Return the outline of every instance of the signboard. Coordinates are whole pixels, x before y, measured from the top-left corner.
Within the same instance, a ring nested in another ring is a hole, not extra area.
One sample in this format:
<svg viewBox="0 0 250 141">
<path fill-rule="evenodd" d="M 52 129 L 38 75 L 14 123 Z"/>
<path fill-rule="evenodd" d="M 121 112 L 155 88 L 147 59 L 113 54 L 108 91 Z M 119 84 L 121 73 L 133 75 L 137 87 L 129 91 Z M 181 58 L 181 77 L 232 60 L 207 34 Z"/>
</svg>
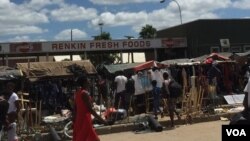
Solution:
<svg viewBox="0 0 250 141">
<path fill-rule="evenodd" d="M 224 97 L 227 103 L 231 105 L 234 104 L 242 104 L 245 96 L 244 94 L 238 94 L 236 95 L 225 95 Z"/>
<path fill-rule="evenodd" d="M 228 47 L 226 48 L 230 47 L 230 44 L 229 39 L 220 39 L 220 43 L 221 47 Z"/>
<path fill-rule="evenodd" d="M 63 41 L 41 42 L 31 42 L 11 43 L 7 43 L 4 45 L 9 47 L 8 48 L 4 53 L 6 54 L 10 54 L 15 53 L 13 54 L 22 53 L 46 53 L 67 52 L 92 51 L 98 51 L 119 50 L 130 50 L 147 49 L 162 48 L 166 48 L 166 46 L 171 46 L 171 48 L 183 48 L 187 47 L 187 43 L 186 38 L 164 38 L 162 39 L 137 39 L 115 40 L 100 40 L 78 41 Z M 0 53 L 3 54 L 1 51 Z"/>
<path fill-rule="evenodd" d="M 21 42 L 19 43 L 10 43 L 10 53 L 26 53 L 41 52 L 42 50 L 42 48 L 41 43 L 32 42 L 28 43 L 30 42 Z"/>
<path fill-rule="evenodd" d="M 162 45 L 167 48 L 172 48 L 174 44 L 174 42 L 172 38 L 168 38 L 170 39 L 163 39 L 162 41 Z"/>
</svg>

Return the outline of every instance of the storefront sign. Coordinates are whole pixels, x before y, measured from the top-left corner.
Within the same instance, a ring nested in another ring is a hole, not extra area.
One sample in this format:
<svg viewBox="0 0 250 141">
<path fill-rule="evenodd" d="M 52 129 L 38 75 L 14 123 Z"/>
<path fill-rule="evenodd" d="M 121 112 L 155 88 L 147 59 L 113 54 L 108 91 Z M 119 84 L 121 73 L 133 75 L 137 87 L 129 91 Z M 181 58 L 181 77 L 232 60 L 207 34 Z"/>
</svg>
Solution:
<svg viewBox="0 0 250 141">
<path fill-rule="evenodd" d="M 21 42 L 19 43 L 10 43 L 10 53 L 28 53 L 41 52 L 42 50 L 42 48 L 41 43 L 31 42 Z"/>
<path fill-rule="evenodd" d="M 5 53 L 47 53 L 54 52 L 52 53 L 61 52 L 67 52 L 88 51 L 97 51 L 118 50 L 130 50 L 145 49 L 164 48 L 168 47 L 170 42 L 165 42 L 170 40 L 169 38 L 164 38 L 162 39 L 137 39 L 115 40 L 105 40 L 73 41 L 65 41 L 59 42 L 61 41 L 43 42 L 33 42 L 11 43 L 7 43 L 5 44 L 9 47 L 8 52 L 6 49 Z M 171 44 L 171 48 L 174 48 L 187 47 L 186 39 L 184 38 L 171 38 Z"/>
</svg>

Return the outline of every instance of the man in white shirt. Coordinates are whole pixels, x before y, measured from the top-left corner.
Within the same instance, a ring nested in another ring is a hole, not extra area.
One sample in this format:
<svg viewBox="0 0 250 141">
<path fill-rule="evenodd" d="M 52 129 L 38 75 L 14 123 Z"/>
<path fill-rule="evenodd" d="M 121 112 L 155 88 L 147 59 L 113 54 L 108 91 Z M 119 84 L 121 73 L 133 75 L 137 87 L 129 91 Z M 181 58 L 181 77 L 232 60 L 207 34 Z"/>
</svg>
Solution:
<svg viewBox="0 0 250 141">
<path fill-rule="evenodd" d="M 16 114 L 18 114 L 20 110 L 20 105 L 18 100 L 19 100 L 18 96 L 17 95 L 14 91 L 15 87 L 15 84 L 11 82 L 9 82 L 8 84 L 7 82 L 6 89 L 7 96 L 6 96 L 7 98 L 6 99 L 8 100 L 9 106 L 7 114 L 8 112 L 8 114 L 12 112 L 16 112 Z"/>
<path fill-rule="evenodd" d="M 123 71 L 119 71 L 117 76 L 116 76 L 114 81 L 115 85 L 116 92 L 115 95 L 115 101 L 114 105 L 116 109 L 121 108 L 125 108 L 125 96 L 126 92 L 125 94 L 126 86 L 125 88 L 127 81 L 127 77 L 125 77 Z M 120 106 L 119 104 L 120 101 Z"/>
</svg>

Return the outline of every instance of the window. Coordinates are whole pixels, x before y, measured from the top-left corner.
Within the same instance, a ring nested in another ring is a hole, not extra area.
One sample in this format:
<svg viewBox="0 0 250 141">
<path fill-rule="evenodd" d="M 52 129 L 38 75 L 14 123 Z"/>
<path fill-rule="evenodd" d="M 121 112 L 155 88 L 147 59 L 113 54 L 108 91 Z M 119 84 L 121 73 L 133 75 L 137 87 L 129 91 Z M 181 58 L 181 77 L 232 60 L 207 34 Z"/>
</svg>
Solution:
<svg viewBox="0 0 250 141">
<path fill-rule="evenodd" d="M 244 48 L 244 52 L 249 51 L 250 49 L 250 45 L 245 45 Z"/>
<path fill-rule="evenodd" d="M 220 50 L 218 46 L 214 46 L 210 48 L 210 52 L 212 53 L 216 53 L 220 52 Z"/>
<path fill-rule="evenodd" d="M 242 52 L 241 47 L 239 46 L 234 46 L 236 47 L 231 47 L 231 52 L 236 53 Z"/>
</svg>

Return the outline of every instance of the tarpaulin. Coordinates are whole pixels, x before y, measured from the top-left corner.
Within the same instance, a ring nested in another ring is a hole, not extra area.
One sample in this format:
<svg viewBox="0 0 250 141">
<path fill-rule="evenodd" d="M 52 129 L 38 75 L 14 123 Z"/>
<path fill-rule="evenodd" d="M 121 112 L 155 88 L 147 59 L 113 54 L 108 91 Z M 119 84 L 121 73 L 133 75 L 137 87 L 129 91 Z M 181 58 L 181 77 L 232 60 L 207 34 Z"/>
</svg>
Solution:
<svg viewBox="0 0 250 141">
<path fill-rule="evenodd" d="M 165 65 L 156 61 L 152 60 L 150 61 L 148 61 L 144 63 L 138 65 L 134 67 L 134 71 L 136 72 L 141 70 L 150 69 L 154 67 L 163 68 Z"/>
</svg>

